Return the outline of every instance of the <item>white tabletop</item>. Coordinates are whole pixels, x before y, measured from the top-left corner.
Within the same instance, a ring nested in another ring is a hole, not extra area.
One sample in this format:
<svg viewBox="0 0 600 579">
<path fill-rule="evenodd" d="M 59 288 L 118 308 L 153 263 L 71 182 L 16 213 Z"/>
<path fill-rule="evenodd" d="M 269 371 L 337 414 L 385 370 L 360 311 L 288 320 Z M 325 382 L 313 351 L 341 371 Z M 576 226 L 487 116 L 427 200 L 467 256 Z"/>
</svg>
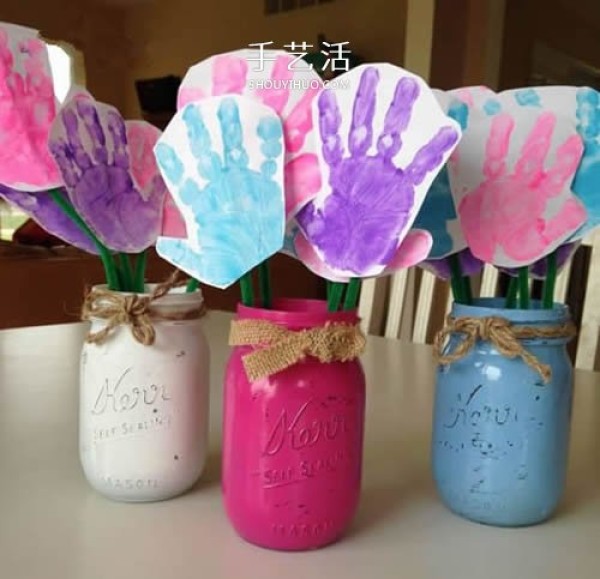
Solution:
<svg viewBox="0 0 600 579">
<path fill-rule="evenodd" d="M 219 486 L 221 381 L 225 357 L 228 314 L 213 312 L 204 321 L 212 347 L 211 455 L 203 478 L 189 494 L 166 502 L 142 504 L 115 503 L 98 495 L 88 486 L 79 467 L 77 447 L 78 359 L 84 327 L 80 325 L 52 326 L 0 332 L 0 578 L 5 579 L 232 579 L 357 578 L 522 579 L 599 579 L 600 570 L 600 374 L 577 372 L 570 468 L 566 496 L 556 517 L 541 526 L 519 529 L 500 529 L 467 522 L 448 512 L 437 499 L 431 482 L 429 463 L 433 370 L 430 348 L 372 337 L 363 361 L 369 381 L 363 492 L 359 512 L 349 533 L 339 543 L 315 552 L 297 553 L 272 552 L 249 545 L 237 537 L 223 513 Z"/>
</svg>

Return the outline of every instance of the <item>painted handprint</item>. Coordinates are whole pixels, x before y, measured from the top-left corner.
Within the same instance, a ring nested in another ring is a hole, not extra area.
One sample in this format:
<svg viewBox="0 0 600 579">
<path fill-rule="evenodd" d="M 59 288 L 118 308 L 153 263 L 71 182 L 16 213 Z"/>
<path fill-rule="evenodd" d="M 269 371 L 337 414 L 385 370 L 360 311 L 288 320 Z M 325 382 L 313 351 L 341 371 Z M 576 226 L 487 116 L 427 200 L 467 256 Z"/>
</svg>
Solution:
<svg viewBox="0 0 600 579">
<path fill-rule="evenodd" d="M 117 251 L 132 253 L 139 252 L 154 244 L 161 228 L 162 210 L 166 187 L 158 171 L 152 152 L 160 134 L 158 129 L 142 121 L 124 121 L 114 107 L 97 102 L 89 95 L 79 91 L 69 98 L 62 107 L 52 127 L 49 148 L 60 169 L 71 201 L 79 214 L 107 247 Z"/>
<path fill-rule="evenodd" d="M 471 97 L 470 108 L 478 108 L 489 116 L 521 110 L 538 114 L 542 111 L 550 112 L 573 123 L 583 141 L 583 155 L 571 186 L 573 192 L 585 206 L 587 214 L 585 223 L 570 237 L 570 241 L 579 240 L 600 225 L 600 199 L 597 194 L 597 184 L 600 177 L 600 93 L 589 87 L 549 86 L 512 89 L 497 94 L 490 90 L 462 89 L 460 98 Z"/>
<path fill-rule="evenodd" d="M 391 65 L 369 65 L 359 67 L 343 76 L 352 88 L 347 90 L 324 89 L 315 103 L 314 112 L 319 128 L 321 143 L 321 165 L 328 181 L 317 198 L 304 207 L 297 215 L 297 220 L 305 236 L 322 260 L 340 276 L 365 277 L 385 274 L 386 266 L 394 259 L 399 259 L 397 251 L 408 232 L 431 184 L 460 138 L 459 126 L 444 114 L 427 85 L 418 77 Z M 342 139 L 347 134 L 348 154 L 344 150 Z M 431 239 L 420 247 L 430 250 Z M 418 261 L 427 257 L 425 252 Z"/>
<path fill-rule="evenodd" d="M 458 208 L 462 227 L 469 246 L 474 255 L 484 261 L 498 266 L 517 267 L 531 264 L 551 252 L 569 237 L 585 221 L 585 210 L 569 188 L 582 154 L 581 141 L 572 125 L 549 112 L 527 112 L 501 113 L 489 117 L 474 110 L 470 116 L 468 131 L 463 134 L 458 157 L 451 160 L 450 169 L 453 193 L 458 196 Z"/>
<path fill-rule="evenodd" d="M 322 81 L 316 72 L 309 69 L 307 63 L 297 63 L 292 54 L 276 50 L 264 50 L 262 57 L 262 70 L 252 70 L 252 62 L 257 59 L 257 51 L 244 49 L 211 57 L 190 68 L 184 78 L 179 90 L 178 107 L 181 108 L 191 102 L 198 102 L 208 97 L 238 94 L 257 101 L 271 108 L 282 119 L 285 144 L 285 163 L 284 167 L 286 214 L 289 219 L 303 206 L 317 195 L 321 187 L 321 175 L 316 154 L 316 142 L 313 131 L 312 103 L 322 87 Z"/>
<path fill-rule="evenodd" d="M 42 191 L 32 193 L 21 191 L 0 185 L 0 197 L 24 212 L 48 232 L 64 241 L 89 253 L 98 253 L 97 248 L 87 235 L 80 230 L 53 200 L 48 192 Z M 66 197 L 66 191 L 62 190 L 60 194 Z"/>
<path fill-rule="evenodd" d="M 157 251 L 164 258 L 202 282 L 221 288 L 229 286 L 251 269 L 281 249 L 283 245 L 285 222 L 283 185 L 283 137 L 281 121 L 269 108 L 240 96 L 212 97 L 189 104 L 176 114 L 155 148 L 155 155 L 173 198 L 185 220 L 188 234 L 186 239 L 160 237 L 157 243 Z"/>
<path fill-rule="evenodd" d="M 56 103 L 46 45 L 38 36 L 37 32 L 28 28 L 0 23 L 0 183 L 10 188 L 27 192 L 42 191 L 59 186 L 62 182 L 58 169 L 47 148 L 49 130 L 56 113 Z"/>
</svg>

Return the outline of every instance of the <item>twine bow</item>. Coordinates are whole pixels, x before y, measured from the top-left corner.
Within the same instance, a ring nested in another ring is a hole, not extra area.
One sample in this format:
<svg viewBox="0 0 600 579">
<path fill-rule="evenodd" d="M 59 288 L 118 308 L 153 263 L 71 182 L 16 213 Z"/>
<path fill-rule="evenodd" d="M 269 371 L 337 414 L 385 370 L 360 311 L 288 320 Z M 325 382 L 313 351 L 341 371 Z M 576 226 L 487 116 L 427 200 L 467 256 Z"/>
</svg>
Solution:
<svg viewBox="0 0 600 579">
<path fill-rule="evenodd" d="M 539 373 L 546 384 L 550 381 L 552 374 L 550 366 L 542 363 L 522 345 L 521 340 L 536 339 L 543 339 L 570 338 L 576 335 L 576 329 L 571 322 L 545 327 L 514 326 L 508 319 L 500 317 L 475 318 L 469 317 L 454 318 L 449 315 L 445 327 L 437 333 L 434 342 L 434 354 L 439 365 L 448 365 L 465 357 L 475 345 L 477 340 L 488 341 L 504 356 L 510 358 L 521 357 L 526 364 Z M 443 354 L 444 345 L 448 337 L 454 333 L 461 333 L 463 337 L 452 353 Z"/>
<path fill-rule="evenodd" d="M 142 296 L 134 294 L 124 295 L 113 291 L 95 288 L 86 295 L 82 309 L 82 320 L 100 319 L 108 321 L 104 328 L 96 332 L 90 332 L 86 337 L 86 342 L 99 344 L 104 343 L 115 328 L 122 325 L 129 326 L 132 334 L 136 341 L 146 346 L 154 344 L 156 334 L 152 320 L 183 320 L 196 319 L 202 316 L 205 312 L 204 306 L 183 312 L 159 313 L 151 308 L 153 302 L 164 296 L 174 288 L 186 284 L 185 280 L 181 280 L 179 271 L 175 270 L 165 282 L 157 285 L 149 295 Z"/>
<path fill-rule="evenodd" d="M 356 359 L 364 350 L 367 340 L 358 325 L 338 323 L 328 323 L 323 326 L 303 330 L 293 331 L 269 322 L 260 320 L 243 320 L 232 322 L 229 339 L 229 346 L 264 346 L 243 356 L 242 360 L 248 378 L 253 381 L 272 375 L 289 367 L 309 356 L 316 358 L 323 363 L 338 361 L 344 362 Z"/>
</svg>

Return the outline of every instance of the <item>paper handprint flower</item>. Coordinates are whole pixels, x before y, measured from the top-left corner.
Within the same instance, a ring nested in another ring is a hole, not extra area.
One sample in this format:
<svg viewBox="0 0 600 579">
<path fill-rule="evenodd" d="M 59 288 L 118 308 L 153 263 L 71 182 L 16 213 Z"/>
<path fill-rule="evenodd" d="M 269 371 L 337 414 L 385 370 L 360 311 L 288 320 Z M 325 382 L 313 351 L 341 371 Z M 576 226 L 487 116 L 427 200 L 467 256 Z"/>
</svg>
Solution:
<svg viewBox="0 0 600 579">
<path fill-rule="evenodd" d="M 545 86 L 543 87 L 531 87 L 509 90 L 497 94 L 484 87 L 474 87 L 451 92 L 469 104 L 469 108 L 477 108 L 489 116 L 519 110 L 538 114 L 542 111 L 551 112 L 572 122 L 583 142 L 583 154 L 571 185 L 572 191 L 584 205 L 587 213 L 586 221 L 569 239 L 575 241 L 581 239 L 600 224 L 600 199 L 597 194 L 597 184 L 600 177 L 600 93 L 590 87 Z"/>
<path fill-rule="evenodd" d="M 408 233 L 433 179 L 444 164 L 460 137 L 459 126 L 444 114 L 427 85 L 419 78 L 397 67 L 383 64 L 360 66 L 339 78 L 346 80 L 349 87 L 339 91 L 326 87 L 314 104 L 315 123 L 319 126 L 321 146 L 320 161 L 326 181 L 318 197 L 296 215 L 300 228 L 321 259 L 340 276 L 365 277 L 383 274 L 391 260 L 398 259 L 397 250 Z M 348 152 L 344 152 L 343 135 L 347 135 Z M 422 246 L 429 251 L 431 243 Z M 425 258 L 424 252 L 419 261 Z"/>
<path fill-rule="evenodd" d="M 87 93 L 79 91 L 66 100 L 52 127 L 49 148 L 61 171 L 70 200 L 79 214 L 107 247 L 116 251 L 131 253 L 139 252 L 154 244 L 160 231 L 163 203 L 166 189 L 151 152 L 160 134 L 159 130 L 144 121 L 125 121 L 114 107 L 96 101 Z"/>
<path fill-rule="evenodd" d="M 600 180 L 600 93 L 588 87 L 547 86 L 506 91 L 497 95 L 497 101 L 502 110 L 518 107 L 528 111 L 550 111 L 565 117 L 574 124 L 579 135 L 583 141 L 583 154 L 572 184 L 573 192 L 585 206 L 587 217 L 585 223 L 571 236 L 571 240 L 581 239 L 600 224 L 600 197 L 598 193 L 598 184 Z"/>
<path fill-rule="evenodd" d="M 451 184 L 465 237 L 473 254 L 484 261 L 498 266 L 517 267 L 528 265 L 550 253 L 566 240 L 585 220 L 585 209 L 571 192 L 570 185 L 582 155 L 582 143 L 574 128 L 567 120 L 549 112 L 537 113 L 515 111 L 511 114 L 503 112 L 490 116 L 479 109 L 470 110 L 469 123 L 458 150 L 449 163 Z"/>
<path fill-rule="evenodd" d="M 47 149 L 47 141 L 51 123 L 54 119 L 57 107 L 46 46 L 38 36 L 37 31 L 18 26 L 0 23 L 0 183 L 12 189 L 28 192 L 42 191 L 59 186 L 62 182 L 57 168 Z"/>
<path fill-rule="evenodd" d="M 283 132 L 280 120 L 269 108 L 240 96 L 224 96 L 191 103 L 178 112 L 155 147 L 155 154 L 172 196 L 185 221 L 188 237 L 184 239 L 161 237 L 157 243 L 157 251 L 164 258 L 202 282 L 221 288 L 228 286 L 283 247 L 285 220 L 283 185 Z"/>
<path fill-rule="evenodd" d="M 284 166 L 286 214 L 290 218 L 319 192 L 321 185 L 321 175 L 316 154 L 316 144 L 313 134 L 312 102 L 322 87 L 322 81 L 315 71 L 308 68 L 307 64 L 285 51 L 271 50 L 261 50 L 262 54 L 255 50 L 245 49 L 213 56 L 190 68 L 184 78 L 179 90 L 178 104 L 180 108 L 192 102 L 198 102 L 208 97 L 238 94 L 263 104 L 268 107 L 280 117 L 282 123 L 285 143 L 285 162 Z"/>
<path fill-rule="evenodd" d="M 98 249 L 85 233 L 80 230 L 52 199 L 48 192 L 42 192 L 30 193 L 13 189 L 0 185 L 0 197 L 23 211 L 49 233 L 89 253 L 98 253 Z M 67 195 L 63 190 L 62 194 Z"/>
</svg>

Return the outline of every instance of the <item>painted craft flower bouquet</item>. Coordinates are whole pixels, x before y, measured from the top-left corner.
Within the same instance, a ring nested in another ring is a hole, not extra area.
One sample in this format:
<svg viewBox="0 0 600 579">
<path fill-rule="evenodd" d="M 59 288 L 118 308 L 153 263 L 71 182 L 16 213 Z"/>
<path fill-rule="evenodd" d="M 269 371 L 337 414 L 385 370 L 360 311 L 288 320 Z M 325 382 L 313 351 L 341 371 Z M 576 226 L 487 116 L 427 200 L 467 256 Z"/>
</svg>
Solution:
<svg viewBox="0 0 600 579">
<path fill-rule="evenodd" d="M 389 64 L 363 65 L 341 76 L 343 89 L 323 85 L 314 70 L 294 70 L 294 58 L 285 52 L 265 51 L 262 71 L 251 70 L 252 51 L 243 50 L 211 57 L 192 67 L 184 78 L 179 92 L 179 110 L 155 146 L 156 158 L 172 198 L 173 226 L 155 244 L 160 255 L 199 281 L 222 289 L 240 280 L 242 300 L 229 334 L 232 351 L 225 373 L 223 444 L 223 488 L 226 511 L 237 532 L 246 540 L 272 549 L 297 550 L 319 547 L 336 540 L 349 524 L 359 501 L 365 397 L 364 375 L 358 358 L 365 344 L 356 311 L 361 278 L 388 274 L 423 261 L 431 251 L 432 235 L 412 227 L 428 189 L 460 139 L 460 127 L 440 107 L 434 94 L 420 78 Z M 301 260 L 310 270 L 329 281 L 327 301 L 271 299 L 268 259 L 279 251 Z M 252 275 L 258 270 L 260 297 L 255 299 Z"/>
<path fill-rule="evenodd" d="M 124 121 L 116 109 L 75 88 L 60 107 L 55 101 L 45 47 L 33 30 L 0 24 L 0 194 L 65 241 L 101 257 L 108 287 L 94 289 L 84 303 L 84 316 L 93 324 L 82 354 L 80 454 L 85 473 L 94 488 L 113 499 L 138 501 L 165 499 L 185 491 L 200 477 L 206 456 L 208 419 L 208 348 L 199 322 L 203 309 L 197 282 L 223 289 L 239 282 L 242 298 L 229 334 L 232 350 L 225 370 L 223 429 L 223 493 L 226 512 L 237 533 L 250 542 L 274 549 L 297 550 L 321 547 L 338 539 L 353 519 L 360 493 L 366 383 L 359 359 L 365 345 L 356 310 L 361 280 L 420 265 L 450 280 L 456 303 L 435 344 L 439 365 L 434 417 L 433 470 L 440 496 L 453 511 L 474 520 L 506 526 L 536 523 L 547 518 L 558 504 L 564 481 L 572 390 L 571 369 L 564 346 L 574 334 L 566 306 L 552 302 L 557 272 L 600 217 L 593 193 L 598 167 L 599 100 L 596 91 L 562 86 L 497 93 L 481 88 L 433 92 L 421 78 L 390 64 L 360 65 L 326 87 L 314 70 L 282 51 L 262 51 L 259 69 L 253 51 L 243 50 L 212 56 L 190 68 L 180 87 L 178 111 L 163 133 L 141 121 Z M 328 282 L 327 301 L 273 299 L 268 262 L 278 252 L 289 254 Z M 159 285 L 145 285 L 145 250 L 153 244 L 161 256 L 194 279 L 187 291 L 175 287 L 175 278 Z M 506 297 L 473 300 L 469 278 L 489 263 L 514 277 Z M 530 301 L 529 276 L 546 280 L 541 303 Z"/>
<path fill-rule="evenodd" d="M 60 106 L 56 101 L 46 45 L 34 30 L 0 23 L 0 197 L 25 212 L 51 234 L 87 252 L 98 255 L 104 267 L 106 284 L 92 288 L 85 299 L 81 316 L 92 323 L 81 354 L 80 404 L 80 457 L 89 484 L 105 495 L 122 500 L 151 500 L 167 498 L 183 492 L 198 479 L 205 461 L 208 417 L 208 349 L 199 321 L 203 311 L 202 295 L 193 280 L 185 291 L 177 286 L 177 272 L 162 284 L 146 284 L 146 250 L 153 245 L 162 229 L 167 190 L 152 153 L 161 131 L 143 121 L 125 121 L 114 107 L 97 101 L 85 90 L 75 87 Z"/>
<path fill-rule="evenodd" d="M 416 223 L 434 233 L 433 251 L 424 266 L 451 282 L 455 302 L 445 328 L 437 336 L 435 348 L 440 367 L 437 376 L 432 455 L 434 476 L 441 498 L 455 513 L 480 522 L 505 526 L 529 525 L 546 520 L 556 509 L 564 487 L 568 447 L 572 390 L 572 368 L 565 346 L 576 333 L 566 306 L 554 302 L 555 279 L 584 236 L 599 225 L 598 180 L 599 93 L 590 88 L 552 87 L 517 89 L 497 94 L 481 86 L 437 94 L 443 107 L 461 126 L 463 137 L 434 184 Z M 469 277 L 479 272 L 487 263 L 512 277 L 505 297 L 472 299 Z M 530 300 L 530 278 L 543 280 L 542 300 Z"/>
<path fill-rule="evenodd" d="M 46 46 L 34 30 L 0 23 L 0 140 L 0 196 L 38 222 L 45 230 L 72 245 L 100 257 L 104 267 L 108 289 L 144 292 L 146 249 L 154 244 L 161 228 L 162 212 L 166 189 L 152 155 L 152 149 L 160 134 L 159 130 L 144 121 L 125 121 L 114 107 L 98 102 L 85 90 L 74 87 L 61 107 L 56 100 Z"/>
</svg>

